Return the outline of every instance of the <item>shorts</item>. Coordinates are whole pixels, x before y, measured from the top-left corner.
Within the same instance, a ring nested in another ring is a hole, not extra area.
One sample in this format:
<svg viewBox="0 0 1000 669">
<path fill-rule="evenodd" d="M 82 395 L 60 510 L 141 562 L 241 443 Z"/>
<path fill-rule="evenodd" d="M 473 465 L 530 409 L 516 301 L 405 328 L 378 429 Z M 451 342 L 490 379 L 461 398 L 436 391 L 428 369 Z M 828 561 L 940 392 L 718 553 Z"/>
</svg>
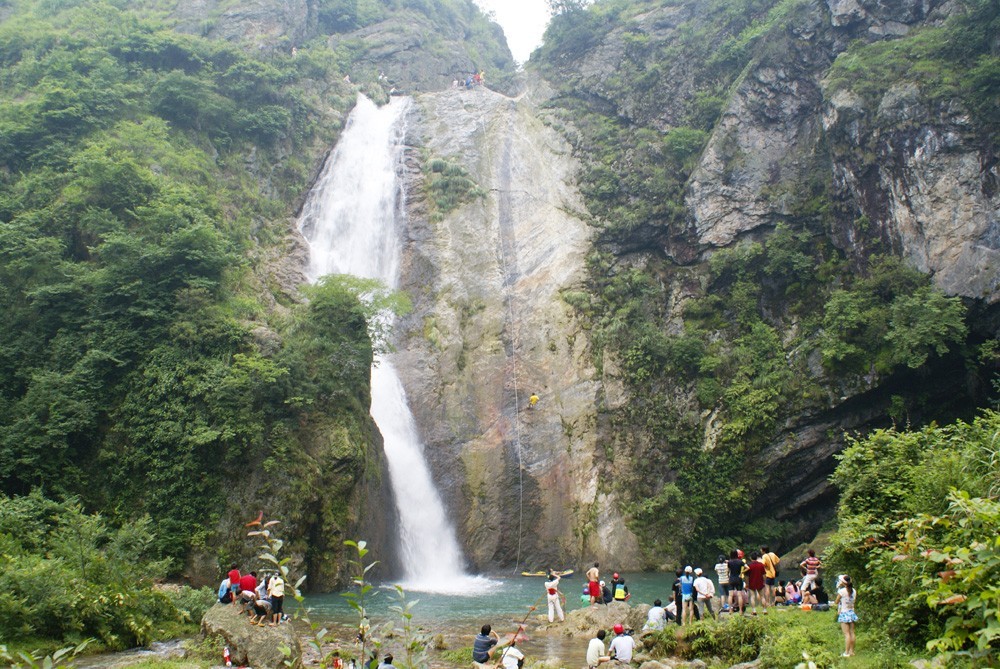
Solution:
<svg viewBox="0 0 1000 669">
<path fill-rule="evenodd" d="M 721 594 L 722 598 L 726 598 L 728 596 L 729 588 L 728 584 L 720 584 L 720 586 Z"/>
<path fill-rule="evenodd" d="M 589 581 L 589 593 L 591 597 L 602 598 L 602 595 L 600 583 L 596 581 Z"/>
<path fill-rule="evenodd" d="M 283 611 L 283 596 L 281 597 L 271 597 L 272 609 L 272 614 L 281 614 Z"/>
<path fill-rule="evenodd" d="M 859 619 L 854 610 L 850 610 L 839 613 L 837 619 L 838 623 L 856 623 Z"/>
<path fill-rule="evenodd" d="M 776 577 L 766 577 L 765 580 L 765 584 L 768 586 L 772 586 L 772 587 L 776 585 Z"/>
<path fill-rule="evenodd" d="M 240 588 L 238 584 L 232 584 L 230 587 L 230 591 L 235 594 L 239 594 L 240 590 Z"/>
<path fill-rule="evenodd" d="M 686 602 L 690 602 L 693 598 L 692 594 L 682 594 L 682 601 Z"/>
<path fill-rule="evenodd" d="M 732 580 L 728 585 L 728 589 L 731 591 L 743 591 L 743 581 L 732 582 Z"/>
</svg>

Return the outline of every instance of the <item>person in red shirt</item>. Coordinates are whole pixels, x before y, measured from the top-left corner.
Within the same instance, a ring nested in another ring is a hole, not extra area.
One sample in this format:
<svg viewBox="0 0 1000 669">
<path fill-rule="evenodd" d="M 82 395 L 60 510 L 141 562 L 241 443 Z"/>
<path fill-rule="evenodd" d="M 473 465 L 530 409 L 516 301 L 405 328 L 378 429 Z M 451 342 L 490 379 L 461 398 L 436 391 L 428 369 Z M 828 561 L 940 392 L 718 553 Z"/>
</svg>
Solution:
<svg viewBox="0 0 1000 669">
<path fill-rule="evenodd" d="M 242 576 L 240 580 L 240 596 L 244 604 L 245 610 L 252 610 L 253 604 L 256 600 L 257 596 L 255 591 L 257 586 L 256 572 L 252 571 Z"/>
<path fill-rule="evenodd" d="M 232 603 L 234 606 L 238 606 L 238 597 L 240 590 L 241 575 L 237 565 L 233 563 L 229 572 L 228 573 L 228 577 L 230 581 L 230 589 L 232 593 Z"/>
<path fill-rule="evenodd" d="M 754 551 L 751 555 L 751 560 L 747 566 L 747 585 L 750 595 L 750 601 L 752 609 L 752 615 L 756 615 L 756 607 L 759 602 L 763 606 L 763 614 L 767 615 L 767 603 L 763 596 L 765 587 L 766 567 L 761 560 L 761 555 L 759 551 Z"/>
</svg>

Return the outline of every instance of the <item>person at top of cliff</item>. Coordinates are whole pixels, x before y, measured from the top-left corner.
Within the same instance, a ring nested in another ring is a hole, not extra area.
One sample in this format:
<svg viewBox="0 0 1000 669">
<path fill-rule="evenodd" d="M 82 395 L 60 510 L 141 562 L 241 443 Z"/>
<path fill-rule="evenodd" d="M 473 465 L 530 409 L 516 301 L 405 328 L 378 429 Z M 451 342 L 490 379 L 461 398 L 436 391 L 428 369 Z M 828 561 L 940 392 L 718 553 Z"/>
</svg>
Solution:
<svg viewBox="0 0 1000 669">
<path fill-rule="evenodd" d="M 562 594 L 559 589 L 560 576 L 549 568 L 547 579 L 544 584 L 548 608 L 548 621 L 552 623 L 557 615 L 560 621 L 564 623 L 565 617 L 561 602 Z"/>
<path fill-rule="evenodd" d="M 489 662 L 493 655 L 497 644 L 499 641 L 499 637 L 496 632 L 492 630 L 491 625 L 486 624 L 482 626 L 481 631 L 474 639 L 472 654 L 473 662 L 478 665 L 484 665 Z"/>
<path fill-rule="evenodd" d="M 599 578 L 599 563 L 595 561 L 594 566 L 587 570 L 586 574 L 588 581 L 590 599 L 590 603 L 593 607 L 599 601 L 603 601 L 602 596 L 601 584 Z"/>
<path fill-rule="evenodd" d="M 529 398 L 528 403 L 528 408 L 533 409 L 538 402 L 540 398 L 536 393 L 532 393 Z"/>
</svg>

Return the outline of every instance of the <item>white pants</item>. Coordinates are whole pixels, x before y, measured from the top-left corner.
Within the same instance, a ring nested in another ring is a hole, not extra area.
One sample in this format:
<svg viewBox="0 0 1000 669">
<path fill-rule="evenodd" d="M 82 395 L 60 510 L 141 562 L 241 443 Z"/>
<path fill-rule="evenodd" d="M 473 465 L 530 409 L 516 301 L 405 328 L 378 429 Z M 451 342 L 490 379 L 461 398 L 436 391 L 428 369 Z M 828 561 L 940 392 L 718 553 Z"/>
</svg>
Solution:
<svg viewBox="0 0 1000 669">
<path fill-rule="evenodd" d="M 558 593 L 556 594 L 547 594 L 548 612 L 548 619 L 550 623 L 554 621 L 554 617 L 557 615 L 560 621 L 564 621 L 565 619 L 563 610 L 560 601 L 560 597 Z"/>
</svg>

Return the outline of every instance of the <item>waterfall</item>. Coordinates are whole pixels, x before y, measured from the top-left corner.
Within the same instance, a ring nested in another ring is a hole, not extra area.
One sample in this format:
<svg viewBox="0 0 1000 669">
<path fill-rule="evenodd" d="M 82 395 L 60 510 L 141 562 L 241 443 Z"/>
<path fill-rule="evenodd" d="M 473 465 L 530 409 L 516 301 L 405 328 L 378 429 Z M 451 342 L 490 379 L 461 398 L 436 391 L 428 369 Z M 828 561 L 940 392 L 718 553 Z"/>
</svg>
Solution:
<svg viewBox="0 0 1000 669">
<path fill-rule="evenodd" d="M 402 184 L 398 174 L 401 168 L 406 114 L 411 102 L 409 98 L 395 98 L 381 109 L 360 94 L 343 133 L 307 200 L 298 224 L 310 247 L 309 278 L 313 281 L 326 274 L 345 274 L 378 279 L 391 288 L 397 287 L 400 250 L 400 224 L 404 215 Z M 477 594 L 488 581 L 466 575 L 462 553 L 425 460 L 422 445 L 397 372 L 389 356 L 378 359 L 372 369 L 372 417 L 381 432 L 400 522 L 400 552 L 405 572 L 402 586 L 415 591 Z"/>
</svg>

